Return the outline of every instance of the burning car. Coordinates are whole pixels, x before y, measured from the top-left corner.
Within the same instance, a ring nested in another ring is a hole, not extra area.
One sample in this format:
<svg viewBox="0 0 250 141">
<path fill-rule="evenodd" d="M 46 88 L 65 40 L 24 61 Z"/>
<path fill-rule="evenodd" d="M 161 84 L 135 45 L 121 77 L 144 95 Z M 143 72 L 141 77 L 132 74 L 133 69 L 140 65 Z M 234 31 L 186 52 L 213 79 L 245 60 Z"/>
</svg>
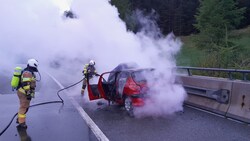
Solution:
<svg viewBox="0 0 250 141">
<path fill-rule="evenodd" d="M 144 104 L 144 100 L 147 96 L 149 88 L 146 77 L 153 74 L 152 71 L 155 69 L 151 68 L 139 68 L 137 64 L 131 63 L 124 63 L 120 64 L 110 72 L 105 72 L 100 75 L 98 80 L 98 84 L 90 84 L 88 79 L 87 81 L 87 85 L 89 97 L 90 100 L 103 99 L 104 99 L 110 102 L 114 102 L 120 105 L 124 106 L 129 115 L 132 116 L 134 115 L 134 107 L 141 106 L 145 105 Z"/>
</svg>

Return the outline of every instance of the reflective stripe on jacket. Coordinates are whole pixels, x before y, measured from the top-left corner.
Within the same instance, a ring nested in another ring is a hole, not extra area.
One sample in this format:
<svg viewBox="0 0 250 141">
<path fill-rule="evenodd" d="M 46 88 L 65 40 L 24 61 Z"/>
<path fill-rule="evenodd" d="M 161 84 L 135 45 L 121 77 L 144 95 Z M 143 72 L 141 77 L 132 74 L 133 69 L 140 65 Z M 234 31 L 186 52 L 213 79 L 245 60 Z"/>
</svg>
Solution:
<svg viewBox="0 0 250 141">
<path fill-rule="evenodd" d="M 26 70 L 26 71 L 23 72 L 21 78 L 21 87 L 17 90 L 19 91 L 24 94 L 30 93 L 29 94 L 33 92 L 36 86 L 36 82 L 35 75 L 31 72 Z"/>
<path fill-rule="evenodd" d="M 85 76 L 87 73 L 87 72 L 89 64 L 85 64 L 83 72 Z"/>
<path fill-rule="evenodd" d="M 85 76 L 88 72 L 90 75 L 97 74 L 97 72 L 94 66 L 93 65 L 85 64 L 83 72 Z"/>
</svg>

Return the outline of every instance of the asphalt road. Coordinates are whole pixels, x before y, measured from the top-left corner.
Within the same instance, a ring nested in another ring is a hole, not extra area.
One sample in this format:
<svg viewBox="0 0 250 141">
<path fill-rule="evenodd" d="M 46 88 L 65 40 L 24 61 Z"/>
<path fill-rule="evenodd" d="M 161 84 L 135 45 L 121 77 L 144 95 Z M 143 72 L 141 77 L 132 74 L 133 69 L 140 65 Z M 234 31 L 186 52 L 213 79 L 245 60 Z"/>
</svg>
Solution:
<svg viewBox="0 0 250 141">
<path fill-rule="evenodd" d="M 250 141 L 250 126 L 226 119 L 204 112 L 191 108 L 184 106 L 184 113 L 178 113 L 174 115 L 170 116 L 154 118 L 150 117 L 138 118 L 133 118 L 129 117 L 123 108 L 116 105 L 108 106 L 106 103 L 100 106 L 97 106 L 96 102 L 87 103 L 82 97 L 76 97 L 77 100 L 84 109 L 105 134 L 111 141 Z"/>
<path fill-rule="evenodd" d="M 108 106 L 106 102 L 99 107 L 95 102 L 89 102 L 79 95 L 75 97 L 78 102 L 100 128 L 110 141 L 250 141 L 250 127 L 246 125 L 229 120 L 213 115 L 187 107 L 184 107 L 184 113 L 179 113 L 170 116 L 154 118 L 150 117 L 138 118 L 132 118 L 128 116 L 123 107 L 115 105 Z M 54 141 L 58 140 L 62 141 L 66 141 L 70 140 L 75 141 L 93 141 L 97 140 L 68 98 L 63 93 L 62 96 L 65 101 L 65 105 L 57 104 L 52 104 L 31 108 L 27 116 L 28 129 L 25 131 L 19 131 L 16 127 L 16 123 L 12 123 L 9 129 L 0 137 L 0 141 L 10 140 L 13 141 L 20 140 L 25 137 L 29 137 L 35 141 L 39 141 L 50 140 Z M 17 96 L 10 90 L 8 77 L 0 77 L 0 114 L 0 132 L 5 127 L 17 110 L 18 104 Z M 39 90 L 37 93 L 36 98 L 32 100 L 32 104 L 48 101 L 58 100 L 56 93 L 59 88 L 52 80 L 48 81 L 44 81 L 45 80 L 49 80 L 48 76 L 43 75 L 43 80 L 39 86 Z"/>
<path fill-rule="evenodd" d="M 27 120 L 28 130 L 17 128 L 16 117 L 8 129 L 4 133 L 0 138 L 0 141 L 19 141 L 17 140 L 26 141 L 84 141 L 96 141 L 96 138 L 92 132 L 71 102 L 66 94 L 62 92 L 61 95 L 64 100 L 64 104 L 58 103 L 48 104 L 30 108 L 27 114 Z M 0 133 L 7 126 L 11 119 L 14 115 L 18 111 L 19 103 L 16 93 L 11 91 L 10 84 L 10 77 L 5 77 L 1 76 L 0 81 Z M 31 100 L 31 105 L 43 102 L 54 101 L 60 101 L 56 94 L 59 89 L 60 89 L 56 83 L 46 75 L 42 74 L 43 78 L 41 82 L 38 83 L 38 87 L 35 98 Z"/>
</svg>

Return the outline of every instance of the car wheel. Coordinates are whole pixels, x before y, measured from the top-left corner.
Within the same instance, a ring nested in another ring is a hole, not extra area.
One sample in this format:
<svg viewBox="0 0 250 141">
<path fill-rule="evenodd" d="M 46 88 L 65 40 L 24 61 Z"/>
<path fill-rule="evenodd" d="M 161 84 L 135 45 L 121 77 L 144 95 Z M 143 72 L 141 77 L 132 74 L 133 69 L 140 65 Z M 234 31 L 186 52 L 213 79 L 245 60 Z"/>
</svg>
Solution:
<svg viewBox="0 0 250 141">
<path fill-rule="evenodd" d="M 132 98 L 130 97 L 126 97 L 124 103 L 125 110 L 126 110 L 129 115 L 129 116 L 134 117 L 134 110 L 133 112 L 134 108 L 132 104 Z"/>
</svg>

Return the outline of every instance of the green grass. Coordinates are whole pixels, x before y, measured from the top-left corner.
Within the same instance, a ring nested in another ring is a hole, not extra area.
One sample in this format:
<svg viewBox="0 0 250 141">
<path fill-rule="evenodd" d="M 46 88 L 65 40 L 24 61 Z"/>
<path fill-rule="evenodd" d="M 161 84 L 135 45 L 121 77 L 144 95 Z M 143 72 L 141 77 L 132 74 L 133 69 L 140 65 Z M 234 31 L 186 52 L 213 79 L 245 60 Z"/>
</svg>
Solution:
<svg viewBox="0 0 250 141">
<path fill-rule="evenodd" d="M 182 47 L 180 52 L 178 53 L 176 57 L 177 59 L 177 65 L 180 66 L 189 66 L 198 67 L 201 61 L 203 61 L 205 58 L 205 52 L 201 50 L 196 47 L 195 46 L 192 40 L 192 38 L 195 38 L 195 36 L 187 36 L 185 37 L 181 37 L 181 39 L 183 42 L 184 43 Z"/>
<path fill-rule="evenodd" d="M 195 45 L 193 41 L 195 39 L 196 35 L 191 35 L 189 36 L 181 37 L 182 42 L 184 43 L 182 49 L 176 57 L 178 67 L 179 66 L 183 66 L 202 67 L 206 67 L 206 63 L 208 62 L 215 61 L 217 60 L 212 60 L 212 58 L 208 58 L 209 54 L 197 47 Z M 236 68 L 243 69 L 250 69 L 250 26 L 248 27 L 243 29 L 237 30 L 232 31 L 230 34 L 230 39 L 235 43 L 241 48 L 241 52 L 238 54 L 236 55 L 243 61 L 238 64 L 235 65 Z"/>
</svg>

